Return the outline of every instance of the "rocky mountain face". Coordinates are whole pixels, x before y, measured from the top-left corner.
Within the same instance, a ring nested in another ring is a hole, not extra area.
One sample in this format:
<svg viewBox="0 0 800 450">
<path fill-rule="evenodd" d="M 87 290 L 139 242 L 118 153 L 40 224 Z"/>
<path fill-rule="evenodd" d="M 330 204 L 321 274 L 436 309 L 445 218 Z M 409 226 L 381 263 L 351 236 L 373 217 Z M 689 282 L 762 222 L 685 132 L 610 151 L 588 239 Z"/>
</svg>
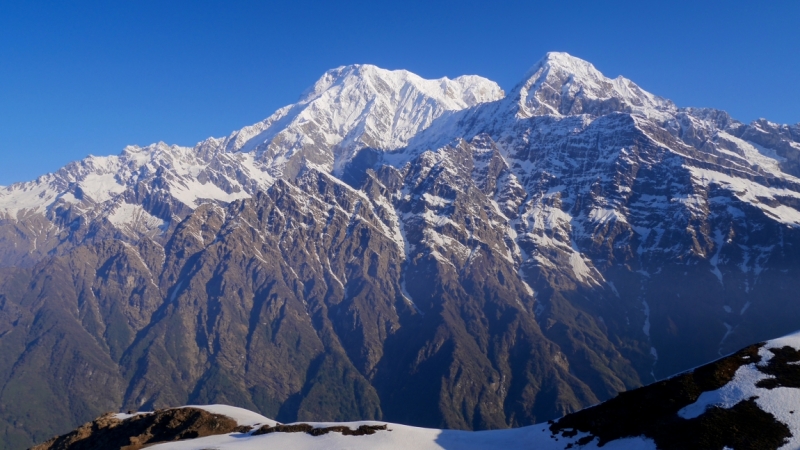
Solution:
<svg viewBox="0 0 800 450">
<path fill-rule="evenodd" d="M 70 429 L 108 410 L 159 408 L 178 404 L 229 403 L 284 421 L 377 419 L 442 428 L 483 429 L 525 425 L 555 418 L 755 342 L 792 331 L 800 320 L 795 298 L 800 272 L 800 125 L 778 125 L 762 120 L 745 126 L 718 110 L 680 108 L 621 77 L 608 79 L 586 62 L 562 53 L 550 53 L 506 96 L 495 83 L 475 76 L 427 81 L 409 73 L 355 65 L 329 71 L 294 104 L 223 139 L 209 139 L 192 148 L 162 145 L 126 148 L 119 156 L 90 157 L 33 181 L 0 189 L 0 426 L 6 448 L 21 448 Z"/>
</svg>

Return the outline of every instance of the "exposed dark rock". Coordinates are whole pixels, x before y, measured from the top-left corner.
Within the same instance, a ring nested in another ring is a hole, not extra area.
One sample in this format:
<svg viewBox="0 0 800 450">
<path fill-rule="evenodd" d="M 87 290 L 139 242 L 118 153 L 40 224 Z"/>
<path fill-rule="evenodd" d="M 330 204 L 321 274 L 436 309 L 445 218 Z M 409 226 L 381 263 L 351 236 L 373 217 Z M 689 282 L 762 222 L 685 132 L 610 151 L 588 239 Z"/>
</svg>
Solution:
<svg viewBox="0 0 800 450">
<path fill-rule="evenodd" d="M 157 443 L 175 441 L 236 432 L 245 433 L 250 431 L 250 427 L 240 427 L 234 419 L 221 415 L 213 414 L 201 409 L 188 407 L 160 410 L 150 413 L 138 414 L 124 420 L 117 419 L 110 413 L 80 427 L 72 432 L 52 439 L 42 444 L 32 447 L 31 450 L 106 450 L 110 449 L 135 450 Z"/>
<path fill-rule="evenodd" d="M 388 430 L 387 425 L 361 425 L 354 430 L 347 426 L 315 427 L 309 424 L 303 423 L 298 424 L 280 425 L 272 426 L 264 425 L 252 433 L 252 435 L 260 435 L 274 433 L 292 433 L 303 432 L 315 436 L 319 436 L 334 432 L 340 433 L 347 436 L 357 436 L 370 435 L 374 434 L 378 431 L 383 431 Z"/>
<path fill-rule="evenodd" d="M 755 386 L 769 389 L 773 389 L 779 387 L 800 388 L 800 351 L 790 346 L 785 346 L 780 348 L 772 348 L 768 350 L 774 354 L 765 366 L 760 365 L 756 366 L 758 370 L 773 377 L 759 381 Z"/>
<path fill-rule="evenodd" d="M 681 375 L 621 394 L 615 398 L 599 405 L 571 414 L 550 425 L 551 432 L 573 437 L 578 431 L 590 433 L 589 441 L 597 437 L 600 446 L 613 440 L 629 437 L 644 436 L 653 440 L 659 449 L 665 450 L 698 449 L 721 450 L 725 447 L 739 449 L 777 449 L 792 435 L 788 427 L 779 421 L 771 414 L 760 409 L 753 398 L 741 401 L 729 409 L 713 406 L 700 415 L 692 419 L 684 419 L 677 414 L 680 409 L 696 401 L 702 392 L 719 389 L 732 380 L 737 369 L 741 366 L 760 362 L 758 350 L 762 345 L 753 345 L 729 356 Z"/>
<path fill-rule="evenodd" d="M 298 424 L 291 424 L 287 425 L 279 424 L 274 426 L 266 425 L 261 426 L 261 427 L 253 432 L 252 435 L 260 435 L 274 433 L 278 432 L 283 433 L 297 433 L 301 432 L 306 433 L 310 433 L 314 428 L 311 424 L 300 423 Z"/>
</svg>

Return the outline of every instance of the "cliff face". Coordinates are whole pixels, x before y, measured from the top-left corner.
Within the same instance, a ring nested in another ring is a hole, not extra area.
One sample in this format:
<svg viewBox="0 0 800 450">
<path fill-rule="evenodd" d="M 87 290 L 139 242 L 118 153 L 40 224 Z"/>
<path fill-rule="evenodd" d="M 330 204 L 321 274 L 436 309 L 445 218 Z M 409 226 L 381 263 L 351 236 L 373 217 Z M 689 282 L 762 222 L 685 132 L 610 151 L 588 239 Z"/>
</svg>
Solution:
<svg viewBox="0 0 800 450">
<path fill-rule="evenodd" d="M 506 98 L 495 84 L 477 77 L 425 81 L 412 74 L 359 66 L 331 70 L 295 104 L 224 139 L 209 139 L 190 149 L 163 145 L 126 149 L 120 156 L 85 159 L 37 180 L 0 189 L 0 422 L 7 447 L 23 447 L 74 427 L 108 410 L 149 409 L 181 404 L 226 403 L 248 408 L 283 421 L 377 419 L 443 428 L 482 429 L 525 425 L 555 418 L 755 342 L 792 331 L 800 321 L 793 294 L 799 278 L 800 128 L 759 121 L 746 126 L 715 110 L 681 109 L 622 78 L 608 79 L 583 60 L 551 53 Z"/>
</svg>

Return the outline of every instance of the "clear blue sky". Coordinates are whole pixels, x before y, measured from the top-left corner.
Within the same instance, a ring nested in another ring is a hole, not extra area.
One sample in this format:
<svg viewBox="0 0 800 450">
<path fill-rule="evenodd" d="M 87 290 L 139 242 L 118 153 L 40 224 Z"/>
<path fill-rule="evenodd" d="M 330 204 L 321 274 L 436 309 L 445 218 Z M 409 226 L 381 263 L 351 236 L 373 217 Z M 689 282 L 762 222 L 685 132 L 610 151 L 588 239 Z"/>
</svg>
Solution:
<svg viewBox="0 0 800 450">
<path fill-rule="evenodd" d="M 800 1 L 532 1 L 302 1 L 94 1 L 45 2 L 9 0 L 0 3 L 0 185 L 30 179 L 87 155 L 118 154 L 125 145 L 158 142 L 191 145 L 209 136 L 220 136 L 269 116 L 277 108 L 293 101 L 327 69 L 346 64 L 369 63 L 390 69 L 405 68 L 427 78 L 477 74 L 493 79 L 508 91 L 546 51 L 565 51 L 589 61 L 608 76 L 624 75 L 651 92 L 674 100 L 680 106 L 706 106 L 724 109 L 743 122 L 762 117 L 781 123 L 800 123 Z"/>
</svg>

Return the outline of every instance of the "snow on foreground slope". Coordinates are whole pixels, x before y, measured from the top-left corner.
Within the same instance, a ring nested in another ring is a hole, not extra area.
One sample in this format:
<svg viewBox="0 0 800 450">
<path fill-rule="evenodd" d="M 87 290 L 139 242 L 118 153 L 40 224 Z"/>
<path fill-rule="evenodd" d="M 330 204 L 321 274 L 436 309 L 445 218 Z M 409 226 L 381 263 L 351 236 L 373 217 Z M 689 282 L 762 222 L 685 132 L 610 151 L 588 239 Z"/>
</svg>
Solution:
<svg viewBox="0 0 800 450">
<path fill-rule="evenodd" d="M 547 423 L 515 429 L 472 432 L 423 428 L 375 421 L 341 423 L 307 423 L 316 428 L 344 426 L 354 430 L 363 425 L 387 425 L 387 430 L 380 430 L 371 435 L 349 436 L 334 431 L 318 436 L 303 432 L 275 432 L 261 435 L 233 433 L 175 442 L 162 443 L 149 448 L 162 449 L 201 450 L 205 449 L 232 450 L 251 450 L 270 448 L 299 450 L 326 449 L 483 449 L 489 448 L 559 450 L 567 448 L 597 449 L 597 441 L 581 446 L 577 442 L 588 437 L 588 433 L 579 433 L 571 438 L 552 434 Z M 197 406 L 210 412 L 227 415 L 237 420 L 240 425 L 253 425 L 255 413 L 243 409 L 220 405 Z M 611 450 L 656 449 L 651 440 L 640 438 L 627 438 L 613 441 L 602 447 Z M 271 420 L 261 416 L 260 424 L 276 424 Z"/>
<path fill-rule="evenodd" d="M 102 427 L 119 430 L 136 430 L 129 442 L 150 445 L 161 442 L 148 448 L 195 450 L 207 449 L 244 450 L 270 448 L 293 449 L 483 449 L 488 448 L 519 449 L 671 449 L 800 449 L 800 332 L 782 338 L 750 346 L 717 361 L 648 386 L 623 393 L 609 401 L 566 416 L 556 421 L 513 429 L 471 432 L 422 428 L 383 422 L 315 423 L 282 424 L 247 410 L 223 405 L 193 406 L 149 413 L 119 414 L 98 419 Z M 142 433 L 132 421 L 143 418 L 170 415 L 188 417 L 192 409 L 228 417 L 217 418 L 229 424 L 212 435 L 217 425 L 209 426 L 209 419 L 167 425 L 175 429 L 202 429 L 205 437 L 186 439 L 192 435 Z M 36 449 L 51 450 L 75 448 L 79 445 L 95 446 L 105 438 L 97 435 L 94 442 L 78 442 L 73 431 L 72 446 L 46 444 Z M 117 419 L 111 426 L 107 427 L 108 421 Z"/>
</svg>

